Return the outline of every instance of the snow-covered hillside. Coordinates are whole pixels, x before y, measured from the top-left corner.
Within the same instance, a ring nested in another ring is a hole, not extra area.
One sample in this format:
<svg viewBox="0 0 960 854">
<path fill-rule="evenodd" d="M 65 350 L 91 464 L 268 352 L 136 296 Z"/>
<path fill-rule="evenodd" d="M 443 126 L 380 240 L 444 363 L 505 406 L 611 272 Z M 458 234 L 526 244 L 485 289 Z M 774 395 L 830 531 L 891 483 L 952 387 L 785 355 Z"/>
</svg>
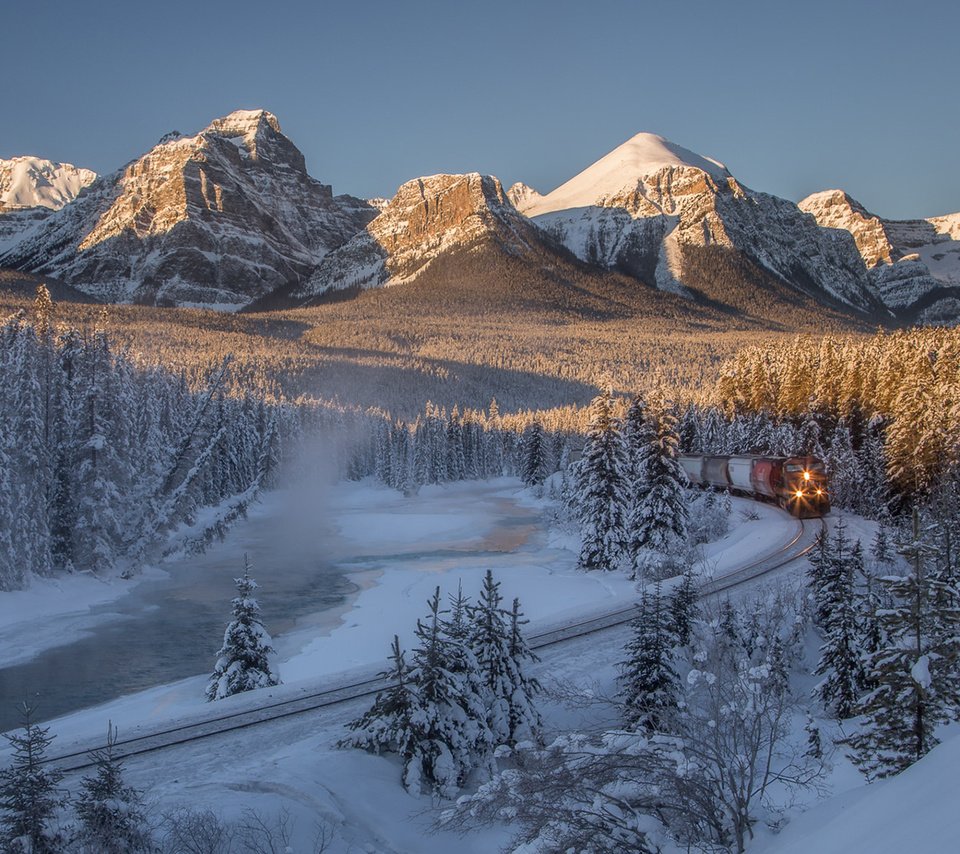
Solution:
<svg viewBox="0 0 960 854">
<path fill-rule="evenodd" d="M 697 154 L 673 143 L 658 135 L 647 133 L 639 133 L 545 196 L 530 197 L 517 206 L 523 213 L 530 217 L 567 209 L 593 206 L 616 205 L 616 201 L 626 191 L 637 188 L 644 180 L 666 168 L 692 168 L 708 174 L 721 183 L 731 176 L 725 166 L 717 161 Z"/>
<path fill-rule="evenodd" d="M 6 160 L 0 158 L 0 213 L 12 210 L 36 207 L 58 210 L 73 200 L 81 190 L 96 179 L 96 173 L 65 163 L 58 163 L 32 156 L 21 156 Z"/>
<path fill-rule="evenodd" d="M 895 777 L 868 785 L 864 783 L 826 800 L 790 821 L 780 834 L 766 836 L 750 849 L 751 854 L 903 854 L 943 854 L 956 850 L 960 833 L 960 814 L 955 805 L 957 770 L 960 765 L 960 733 L 947 739 L 914 765 Z"/>
<path fill-rule="evenodd" d="M 543 197 L 525 188 L 515 196 L 522 211 L 585 262 L 627 272 L 664 290 L 687 294 L 697 290 L 709 299 L 725 302 L 724 290 L 708 276 L 694 272 L 700 250 L 715 251 L 771 275 L 783 290 L 780 298 L 790 300 L 799 292 L 821 300 L 838 302 L 863 312 L 883 313 L 882 305 L 869 288 L 869 277 L 852 239 L 818 227 L 791 202 L 751 190 L 741 185 L 719 161 L 704 157 L 653 134 L 640 133 Z"/>
</svg>

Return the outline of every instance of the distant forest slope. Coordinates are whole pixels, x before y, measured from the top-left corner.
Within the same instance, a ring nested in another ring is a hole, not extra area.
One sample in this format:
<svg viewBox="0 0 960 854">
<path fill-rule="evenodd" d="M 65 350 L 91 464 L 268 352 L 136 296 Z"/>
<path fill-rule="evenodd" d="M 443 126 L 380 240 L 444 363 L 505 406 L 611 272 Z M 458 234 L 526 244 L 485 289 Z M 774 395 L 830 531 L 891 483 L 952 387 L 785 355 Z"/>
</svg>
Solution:
<svg viewBox="0 0 960 854">
<path fill-rule="evenodd" d="M 531 277 L 529 266 L 480 244 L 453 258 L 441 258 L 414 282 L 296 309 L 246 314 L 67 301 L 74 295 L 51 286 L 58 320 L 77 326 L 98 321 L 137 358 L 184 370 L 193 378 L 228 354 L 235 356 L 233 378 L 238 394 L 250 388 L 278 398 L 334 399 L 362 407 L 378 407 L 400 416 L 416 415 L 428 400 L 441 406 L 484 408 L 495 397 L 502 412 L 584 406 L 594 396 L 602 377 L 609 377 L 616 389 L 630 392 L 665 384 L 679 398 L 698 398 L 717 381 L 719 366 L 746 344 L 775 343 L 799 332 L 867 333 L 868 324 L 801 299 L 777 318 L 760 316 L 762 305 L 742 314 L 657 291 L 617 272 L 598 274 L 561 259 L 544 273 Z M 0 271 L 0 313 L 31 307 L 36 277 Z"/>
</svg>

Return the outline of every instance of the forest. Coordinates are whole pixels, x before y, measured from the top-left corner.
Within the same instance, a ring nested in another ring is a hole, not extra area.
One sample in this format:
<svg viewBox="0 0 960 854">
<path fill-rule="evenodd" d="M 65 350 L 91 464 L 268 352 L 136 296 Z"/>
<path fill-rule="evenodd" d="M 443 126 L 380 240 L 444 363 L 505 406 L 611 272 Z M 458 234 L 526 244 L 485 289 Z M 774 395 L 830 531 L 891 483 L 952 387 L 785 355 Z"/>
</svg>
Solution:
<svg viewBox="0 0 960 854">
<path fill-rule="evenodd" d="M 618 723 L 601 731 L 545 733 L 518 601 L 505 609 L 492 576 L 477 603 L 437 591 L 417 629 L 418 646 L 409 653 L 395 640 L 384 675 L 394 683 L 344 735 L 340 747 L 398 754 L 406 790 L 457 800 L 437 815 L 438 826 L 466 830 L 510 816 L 517 843 L 556 849 L 657 851 L 663 840 L 698 850 L 745 850 L 760 819 L 783 809 L 783 794 L 817 787 L 829 758 L 841 750 L 871 780 L 899 773 L 935 747 L 943 725 L 958 719 L 960 592 L 957 384 L 960 380 L 960 338 L 952 328 L 780 337 L 717 358 L 713 379 L 674 388 L 662 371 L 627 394 L 612 382 L 609 363 L 595 362 L 589 406 L 574 400 L 543 408 L 535 396 L 512 408 L 473 397 L 392 408 L 294 394 L 303 356 L 300 343 L 264 364 L 248 353 L 234 360 L 224 353 L 258 324 L 264 353 L 285 334 L 287 320 L 228 318 L 219 331 L 171 324 L 139 343 L 122 310 L 56 305 L 41 287 L 30 305 L 13 313 L 0 329 L 0 367 L 9 381 L 0 406 L 0 588 L 7 591 L 58 572 L 131 573 L 171 548 L 203 549 L 244 514 L 261 490 L 282 484 L 304 441 L 324 448 L 331 477 L 375 480 L 408 496 L 429 485 L 510 475 L 557 507 L 555 523 L 577 531 L 582 572 L 620 571 L 645 584 L 611 704 Z M 679 453 L 813 455 L 825 460 L 837 522 L 811 553 L 805 586 L 741 602 L 700 599 L 696 546 L 725 534 L 731 512 L 727 496 L 690 491 L 676 459 Z M 261 625 L 247 570 L 208 688 L 209 700 L 276 683 L 269 636 Z M 189 815 L 145 831 L 136 791 L 123 787 L 118 768 L 106 754 L 101 759 L 104 791 L 88 788 L 76 806 L 78 840 L 103 839 L 103 804 L 126 798 L 131 850 L 154 850 L 160 832 L 181 840 Z M 13 749 L 26 751 L 0 779 L 6 816 L 21 815 L 14 793 L 50 740 L 46 731 L 29 722 Z M 878 522 L 876 539 L 865 544 L 846 534 L 845 511 Z M 46 840 L 48 811 L 39 792 L 30 832 Z M 796 692 L 797 677 L 810 669 L 819 679 L 809 697 Z M 668 338 L 657 358 L 675 357 Z"/>
</svg>

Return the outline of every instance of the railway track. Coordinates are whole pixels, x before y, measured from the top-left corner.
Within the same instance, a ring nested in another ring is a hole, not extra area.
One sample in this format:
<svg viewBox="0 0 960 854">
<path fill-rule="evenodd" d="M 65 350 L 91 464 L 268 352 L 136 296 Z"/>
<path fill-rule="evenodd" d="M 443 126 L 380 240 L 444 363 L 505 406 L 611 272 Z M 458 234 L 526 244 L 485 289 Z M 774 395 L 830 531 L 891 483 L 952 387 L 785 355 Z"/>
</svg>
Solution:
<svg viewBox="0 0 960 854">
<path fill-rule="evenodd" d="M 115 742 L 113 755 L 121 759 L 145 754 L 178 745 L 314 711 L 352 700 L 373 695 L 390 686 L 390 681 L 377 676 L 328 689 L 260 705 L 255 707 L 147 733 Z M 729 591 L 757 579 L 798 559 L 813 548 L 817 534 L 826 527 L 822 519 L 797 520 L 797 529 L 789 542 L 780 548 L 746 566 L 712 579 L 700 586 L 701 596 L 710 596 Z M 635 614 L 635 604 L 626 606 L 573 623 L 528 636 L 529 644 L 535 651 L 630 623 Z M 47 758 L 46 764 L 65 772 L 80 771 L 96 767 L 89 753 L 100 748 L 95 746 Z"/>
</svg>

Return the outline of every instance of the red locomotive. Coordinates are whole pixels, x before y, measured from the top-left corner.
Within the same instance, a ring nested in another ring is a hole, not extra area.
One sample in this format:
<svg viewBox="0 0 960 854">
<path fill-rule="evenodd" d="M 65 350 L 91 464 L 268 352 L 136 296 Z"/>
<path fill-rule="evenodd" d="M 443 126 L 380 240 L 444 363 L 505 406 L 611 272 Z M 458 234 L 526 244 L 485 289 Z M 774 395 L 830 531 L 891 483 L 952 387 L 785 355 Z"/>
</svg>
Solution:
<svg viewBox="0 0 960 854">
<path fill-rule="evenodd" d="M 812 456 L 794 457 L 773 457 L 754 455 L 724 456 L 681 455 L 679 461 L 692 485 L 721 488 L 774 502 L 798 518 L 819 517 L 830 512 L 830 503 L 825 469 L 822 460 Z"/>
</svg>

